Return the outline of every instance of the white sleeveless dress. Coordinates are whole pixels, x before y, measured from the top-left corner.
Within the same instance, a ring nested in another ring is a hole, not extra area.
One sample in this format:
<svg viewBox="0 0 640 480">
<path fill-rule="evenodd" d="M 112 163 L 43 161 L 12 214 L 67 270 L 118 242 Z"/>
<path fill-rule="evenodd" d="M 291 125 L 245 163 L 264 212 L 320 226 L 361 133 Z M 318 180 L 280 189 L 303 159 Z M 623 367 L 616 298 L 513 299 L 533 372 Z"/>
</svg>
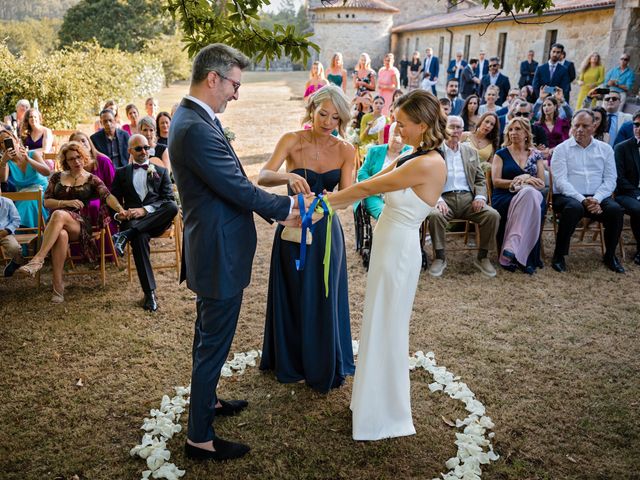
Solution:
<svg viewBox="0 0 640 480">
<path fill-rule="evenodd" d="M 409 353 L 409 323 L 421 266 L 421 251 L 419 243 L 419 228 L 432 208 L 416 195 L 412 188 L 385 194 L 385 206 L 375 228 L 366 289 L 364 311 L 359 350 L 351 403 L 353 440 L 374 440 L 415 434 L 410 406 Z"/>
</svg>

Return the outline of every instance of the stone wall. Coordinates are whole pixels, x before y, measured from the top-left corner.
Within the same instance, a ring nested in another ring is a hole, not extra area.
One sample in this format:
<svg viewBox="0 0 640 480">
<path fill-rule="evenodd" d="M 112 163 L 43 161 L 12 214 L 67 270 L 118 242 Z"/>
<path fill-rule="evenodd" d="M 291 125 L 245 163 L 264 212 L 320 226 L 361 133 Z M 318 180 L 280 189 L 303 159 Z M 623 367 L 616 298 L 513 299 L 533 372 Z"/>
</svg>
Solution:
<svg viewBox="0 0 640 480">
<path fill-rule="evenodd" d="M 557 42 L 564 44 L 567 53 L 567 59 L 573 61 L 578 69 L 583 59 L 593 51 L 599 52 L 603 58 L 604 63 L 608 65 L 608 55 L 614 8 L 593 11 L 570 13 L 564 15 L 554 22 L 536 25 L 530 24 L 518 24 L 512 20 L 495 22 L 488 27 L 486 33 L 481 36 L 487 25 L 483 24 L 451 27 L 452 35 L 444 29 L 394 33 L 394 53 L 398 56 L 405 54 L 407 37 L 410 45 L 408 53 L 412 54 L 416 39 L 418 39 L 419 49 L 422 55 L 426 47 L 431 46 L 437 56 L 441 37 L 444 37 L 444 58 L 440 58 L 441 66 L 438 89 L 443 92 L 446 79 L 446 66 L 456 50 L 463 50 L 466 35 L 470 35 L 470 57 L 477 57 L 479 50 L 484 49 L 487 53 L 487 58 L 497 54 L 499 34 L 503 32 L 507 35 L 503 69 L 503 73 L 510 77 L 511 83 L 517 85 L 519 78 L 519 63 L 526 58 L 527 51 L 531 49 L 535 51 L 535 59 L 539 62 L 547 60 L 548 54 L 544 53 L 546 31 L 557 30 Z M 545 22 L 556 17 L 551 16 L 542 18 Z M 526 22 L 533 22 L 537 19 L 527 19 Z M 578 88 L 574 83 L 572 90 Z"/>
<path fill-rule="evenodd" d="M 394 17 L 394 26 L 410 23 L 420 19 L 426 18 L 432 15 L 446 13 L 448 0 L 382 0 L 387 4 L 401 10 Z"/>
<path fill-rule="evenodd" d="M 352 9 L 327 9 L 311 12 L 314 24 L 314 34 L 310 39 L 321 47 L 319 59 L 326 69 L 329 65 L 331 58 L 335 52 L 342 52 L 344 60 L 344 65 L 350 76 L 362 52 L 368 53 L 372 59 L 372 67 L 376 70 L 381 67 L 384 55 L 389 52 L 390 44 L 390 35 L 393 19 L 393 14 L 386 12 Z"/>
</svg>

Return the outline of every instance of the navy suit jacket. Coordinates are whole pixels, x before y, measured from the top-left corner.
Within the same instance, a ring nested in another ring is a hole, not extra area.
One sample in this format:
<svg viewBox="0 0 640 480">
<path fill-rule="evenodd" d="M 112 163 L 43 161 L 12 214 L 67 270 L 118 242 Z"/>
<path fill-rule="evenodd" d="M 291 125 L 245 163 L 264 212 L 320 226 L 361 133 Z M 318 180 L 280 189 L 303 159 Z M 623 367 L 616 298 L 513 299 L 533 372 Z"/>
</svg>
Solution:
<svg viewBox="0 0 640 480">
<path fill-rule="evenodd" d="M 634 137 L 633 130 L 633 121 L 625 121 L 619 128 L 613 145 L 614 149 L 617 144 Z"/>
<path fill-rule="evenodd" d="M 478 63 L 476 67 L 474 69 L 474 73 L 476 77 L 480 78 L 487 74 L 488 74 L 489 68 L 488 70 L 489 61 L 485 58 L 486 59 L 482 61 L 478 59 Z M 480 70 L 482 66 L 482 75 L 480 75 Z"/>
<path fill-rule="evenodd" d="M 569 102 L 570 86 L 569 76 L 567 68 L 559 63 L 557 64 L 552 79 L 550 76 L 549 64 L 546 62 L 538 66 L 535 73 L 532 85 L 534 95 L 538 98 L 541 86 L 549 86 L 560 87 L 563 91 L 564 96 L 566 101 Z"/>
<path fill-rule="evenodd" d="M 132 163 L 117 169 L 111 188 L 111 192 L 121 203 L 125 209 L 134 208 L 140 208 L 146 206 L 152 206 L 157 209 L 163 204 L 170 201 L 174 201 L 174 197 L 173 188 L 167 168 L 154 165 L 157 174 L 147 174 L 147 194 L 142 201 L 135 189 L 133 182 L 133 163 Z"/>
<path fill-rule="evenodd" d="M 246 176 L 239 160 L 221 129 L 201 106 L 187 99 L 183 99 L 172 120 L 168 144 L 173 173 L 180 195 L 184 218 L 183 258 L 181 280 L 187 279 L 187 287 L 201 296 L 220 300 L 237 296 L 249 284 L 256 245 L 256 233 L 253 216 L 253 211 L 266 218 L 282 220 L 288 216 L 290 208 L 290 197 L 270 194 L 252 184 Z"/>
<path fill-rule="evenodd" d="M 452 107 L 451 111 L 451 115 L 460 115 L 461 112 L 464 105 L 464 101 L 461 97 L 456 97 L 451 103 L 451 107 Z"/>
<path fill-rule="evenodd" d="M 531 85 L 533 81 L 534 77 L 538 64 L 535 60 L 530 63 L 526 60 L 520 63 L 520 79 L 518 85 L 521 88 L 527 85 Z"/>
<path fill-rule="evenodd" d="M 118 142 L 118 147 L 120 156 L 118 164 L 114 164 L 114 168 L 117 169 L 126 165 L 129 163 L 128 142 L 130 137 L 128 133 L 120 129 L 116 129 L 116 135 Z M 107 146 L 108 141 L 103 128 L 89 137 L 98 151 L 106 155 L 108 151 Z"/>
<path fill-rule="evenodd" d="M 616 193 L 620 195 L 629 196 L 635 198 L 640 197 L 640 188 L 638 187 L 640 180 L 640 155 L 637 140 L 633 137 L 615 146 L 614 150 L 617 172 L 617 186 Z"/>
<path fill-rule="evenodd" d="M 439 62 L 438 57 L 432 55 L 431 60 L 428 71 L 430 74 L 430 79 L 433 80 L 434 78 L 439 76 Z M 424 70 L 426 65 L 427 59 L 425 58 L 422 65 L 423 70 Z"/>
<path fill-rule="evenodd" d="M 495 84 L 499 89 L 499 96 L 496 102 L 498 105 L 502 105 L 506 100 L 509 91 L 511 87 L 509 78 L 500 72 Z M 480 85 L 480 91 L 479 95 L 482 100 L 487 88 L 490 84 L 490 78 L 489 74 L 482 77 Z"/>
<path fill-rule="evenodd" d="M 447 71 L 448 76 L 447 77 L 447 81 L 453 78 L 459 78 L 460 78 L 462 71 L 463 68 L 467 66 L 467 62 L 464 60 L 461 61 L 462 68 L 459 73 L 457 77 L 454 71 L 454 68 L 456 64 L 456 60 L 452 59 L 449 64 Z"/>
</svg>

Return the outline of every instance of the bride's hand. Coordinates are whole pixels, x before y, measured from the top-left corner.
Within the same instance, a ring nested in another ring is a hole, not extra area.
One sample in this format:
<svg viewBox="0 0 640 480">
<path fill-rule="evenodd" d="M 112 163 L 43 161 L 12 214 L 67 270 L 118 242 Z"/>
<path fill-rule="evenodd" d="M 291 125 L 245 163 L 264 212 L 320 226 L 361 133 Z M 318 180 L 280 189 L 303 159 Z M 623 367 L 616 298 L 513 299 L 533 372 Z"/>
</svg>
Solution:
<svg viewBox="0 0 640 480">
<path fill-rule="evenodd" d="M 293 193 L 296 194 L 300 193 L 307 194 L 311 194 L 310 188 L 306 180 L 302 177 L 294 173 L 289 173 L 288 183 Z"/>
</svg>

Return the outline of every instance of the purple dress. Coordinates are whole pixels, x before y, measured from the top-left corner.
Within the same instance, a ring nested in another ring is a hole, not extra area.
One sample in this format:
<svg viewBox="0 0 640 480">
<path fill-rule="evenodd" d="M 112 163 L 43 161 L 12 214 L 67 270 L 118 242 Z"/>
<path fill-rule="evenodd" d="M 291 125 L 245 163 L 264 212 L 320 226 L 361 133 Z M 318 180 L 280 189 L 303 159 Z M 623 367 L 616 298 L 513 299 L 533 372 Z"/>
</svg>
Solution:
<svg viewBox="0 0 640 480">
<path fill-rule="evenodd" d="M 24 138 L 23 142 L 25 146 L 29 150 L 34 150 L 43 148 L 43 145 L 44 133 L 38 139 L 34 141 L 30 135 L 28 135 Z"/>
</svg>

